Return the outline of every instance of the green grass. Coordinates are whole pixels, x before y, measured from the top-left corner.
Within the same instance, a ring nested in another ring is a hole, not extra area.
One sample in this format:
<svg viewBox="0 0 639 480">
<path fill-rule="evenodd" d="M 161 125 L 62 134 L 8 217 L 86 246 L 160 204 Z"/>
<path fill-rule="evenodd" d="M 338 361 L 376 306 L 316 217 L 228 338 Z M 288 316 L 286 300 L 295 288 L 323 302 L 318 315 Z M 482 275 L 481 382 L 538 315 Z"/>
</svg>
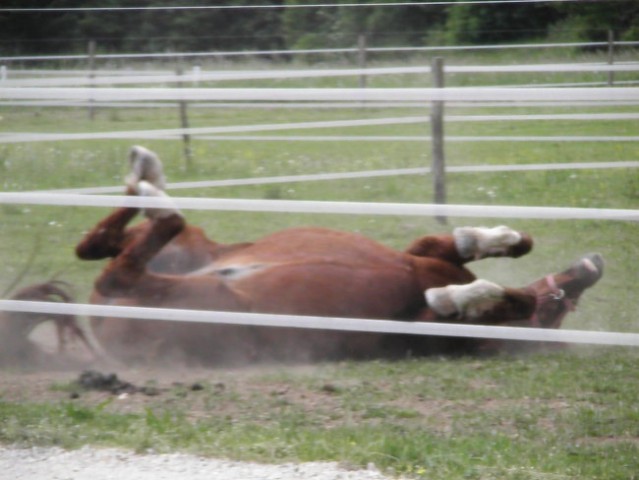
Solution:
<svg viewBox="0 0 639 480">
<path fill-rule="evenodd" d="M 122 446 L 140 451 L 179 451 L 267 462 L 333 460 L 360 467 L 372 462 L 388 471 L 426 478 L 517 479 L 559 478 L 626 479 L 637 475 L 639 435 L 637 352 L 631 349 L 579 349 L 559 353 L 487 359 L 436 359 L 321 365 L 308 374 L 285 368 L 237 379 L 223 371 L 213 371 L 201 396 L 177 388 L 140 411 L 121 413 L 116 402 L 69 401 L 62 385 L 57 401 L 17 403 L 0 393 L 0 443 L 78 447 L 82 445 Z M 577 311 L 568 317 L 565 327 L 636 332 L 636 226 L 634 222 L 451 218 L 444 228 L 430 218 L 188 211 L 188 219 L 222 242 L 245 241 L 285 227 L 312 224 L 360 232 L 399 249 L 420 235 L 468 224 L 506 224 L 531 233 L 536 241 L 534 252 L 520 259 L 487 260 L 471 266 L 479 276 L 518 287 L 563 267 L 586 252 L 599 251 L 607 260 L 604 278 L 582 300 Z M 126 172 L 126 153 L 132 143 L 140 143 L 160 153 L 170 181 L 198 180 L 429 166 L 431 146 L 426 142 L 224 142 L 193 140 L 194 167 L 185 168 L 180 141 L 139 139 L 0 144 L 0 188 L 5 191 L 119 185 Z M 42 281 L 57 273 L 75 285 L 79 301 L 85 301 L 102 262 L 79 262 L 72 252 L 83 233 L 109 210 L 96 208 L 0 205 L 0 292 L 23 270 L 32 250 L 36 255 L 23 283 Z M 554 206 L 639 209 L 639 174 L 633 169 L 513 173 L 447 174 L 448 202 L 458 204 Z M 174 195 L 241 198 L 430 203 L 433 194 L 429 176 L 398 177 L 179 191 Z M 503 142 L 447 143 L 446 152 L 448 165 L 520 164 L 628 160 L 639 159 L 639 145 L 632 142 Z M 178 128 L 178 109 L 102 109 L 91 123 L 84 109 L 0 107 L 1 132 L 79 132 Z M 306 110 L 196 109 L 189 109 L 191 127 L 426 115 L 427 109 Z M 448 135 L 639 135 L 638 122 L 536 122 L 451 123 L 445 127 Z M 446 109 L 453 114 L 634 112 L 636 107 L 550 107 Z M 285 134 L 429 135 L 427 124 L 281 132 Z M 471 78 L 453 77 L 448 84 L 514 83 L 522 78 L 477 75 Z M 370 86 L 417 86 L 427 84 L 427 77 L 381 77 Z M 450 57 L 450 63 L 490 63 L 499 59 L 487 54 L 476 58 Z M 350 86 L 350 81 L 316 81 L 319 86 Z M 535 56 L 534 61 L 553 63 L 567 59 Z M 228 386 L 222 393 L 215 389 L 218 376 Z M 590 76 L 573 74 L 569 81 L 588 80 Z M 515 63 L 518 57 L 502 56 L 501 61 Z M 545 77 L 534 77 L 537 82 L 556 81 Z"/>
</svg>

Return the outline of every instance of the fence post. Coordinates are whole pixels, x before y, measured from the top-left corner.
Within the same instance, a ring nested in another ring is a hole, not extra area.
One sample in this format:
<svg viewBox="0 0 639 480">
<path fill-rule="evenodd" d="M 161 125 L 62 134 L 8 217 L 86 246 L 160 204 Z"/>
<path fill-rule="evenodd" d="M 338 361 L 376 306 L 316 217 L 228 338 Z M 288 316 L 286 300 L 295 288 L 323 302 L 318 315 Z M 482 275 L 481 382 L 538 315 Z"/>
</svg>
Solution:
<svg viewBox="0 0 639 480">
<path fill-rule="evenodd" d="M 358 67 L 365 70 L 367 62 L 367 50 L 366 52 L 367 44 L 367 39 L 365 34 L 359 34 L 358 39 Z M 366 74 L 362 73 L 359 78 L 359 88 L 362 89 L 367 87 L 367 78 Z"/>
<path fill-rule="evenodd" d="M 88 65 L 89 73 L 90 87 L 93 87 L 93 81 L 95 78 L 95 60 L 96 44 L 95 40 L 90 40 L 88 44 Z M 88 110 L 89 118 L 92 122 L 95 117 L 95 109 L 94 100 L 93 97 L 89 98 L 89 105 Z"/>
<path fill-rule="evenodd" d="M 614 31 L 610 28 L 608 31 L 608 64 L 613 66 L 614 60 Z M 608 86 L 613 86 L 614 80 L 614 72 L 609 70 L 608 75 Z"/>
<path fill-rule="evenodd" d="M 187 170 L 192 168 L 192 152 L 190 144 L 190 134 L 186 131 L 182 134 L 183 144 L 183 150 Z M 189 124 L 187 112 L 187 102 L 184 100 L 179 100 L 179 111 L 181 128 L 185 130 L 189 128 Z M 182 59 L 180 58 L 177 63 L 176 74 L 180 77 L 183 73 Z M 178 82 L 177 86 L 179 88 L 183 86 L 183 82 Z"/>
<path fill-rule="evenodd" d="M 433 178 L 434 196 L 434 204 L 446 204 L 446 198 L 445 167 L 444 144 L 444 127 L 443 123 L 444 107 L 444 101 L 433 101 L 431 105 L 431 119 L 432 165 L 431 170 Z M 432 59 L 431 68 L 431 73 L 433 77 L 433 86 L 436 88 L 444 88 L 444 70 L 443 72 L 444 60 L 442 57 L 436 57 Z M 436 220 L 444 225 L 448 222 L 446 216 L 435 216 Z"/>
</svg>

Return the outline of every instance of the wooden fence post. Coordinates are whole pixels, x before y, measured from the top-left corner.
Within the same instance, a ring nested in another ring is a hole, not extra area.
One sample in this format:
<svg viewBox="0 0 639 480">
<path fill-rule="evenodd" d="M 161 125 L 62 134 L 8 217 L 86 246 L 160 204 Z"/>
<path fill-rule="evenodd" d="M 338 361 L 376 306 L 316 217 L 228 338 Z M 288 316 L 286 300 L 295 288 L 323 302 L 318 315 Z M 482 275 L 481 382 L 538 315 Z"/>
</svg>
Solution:
<svg viewBox="0 0 639 480">
<path fill-rule="evenodd" d="M 614 60 L 614 32 L 611 28 L 608 31 L 608 64 L 613 66 Z M 608 86 L 613 86 L 614 80 L 614 72 L 609 70 L 608 75 Z"/>
<path fill-rule="evenodd" d="M 358 67 L 365 70 L 367 62 L 367 53 L 366 49 L 367 45 L 367 39 L 365 34 L 359 34 L 358 39 Z M 363 72 L 359 78 L 359 88 L 363 89 L 367 87 L 367 77 Z"/>
<path fill-rule="evenodd" d="M 90 87 L 94 86 L 93 85 L 93 81 L 95 78 L 95 60 L 96 44 L 95 40 L 90 40 L 88 44 L 88 65 L 89 73 Z M 88 110 L 89 118 L 92 122 L 95 117 L 95 107 L 93 98 L 89 98 L 89 105 Z"/>
<path fill-rule="evenodd" d="M 444 107 L 444 101 L 433 101 L 431 105 L 431 111 L 432 163 L 431 172 L 433 177 L 434 199 L 434 204 L 446 204 L 445 164 L 444 147 L 444 127 L 443 123 Z M 436 57 L 432 60 L 431 71 L 433 78 L 433 86 L 436 88 L 444 88 L 444 73 L 443 69 L 444 61 L 442 57 Z M 447 218 L 444 216 L 436 216 L 437 221 L 443 224 L 447 224 Z"/>
<path fill-rule="evenodd" d="M 182 135 L 183 143 L 183 150 L 187 170 L 192 168 L 192 152 L 190 142 L 190 137 L 189 133 L 185 131 Z M 184 99 L 179 102 L 179 111 L 181 128 L 185 130 L 189 128 L 189 124 L 187 110 L 187 103 Z M 182 60 L 178 59 L 176 74 L 180 77 L 183 73 Z M 182 82 L 178 82 L 178 88 L 183 86 Z"/>
</svg>

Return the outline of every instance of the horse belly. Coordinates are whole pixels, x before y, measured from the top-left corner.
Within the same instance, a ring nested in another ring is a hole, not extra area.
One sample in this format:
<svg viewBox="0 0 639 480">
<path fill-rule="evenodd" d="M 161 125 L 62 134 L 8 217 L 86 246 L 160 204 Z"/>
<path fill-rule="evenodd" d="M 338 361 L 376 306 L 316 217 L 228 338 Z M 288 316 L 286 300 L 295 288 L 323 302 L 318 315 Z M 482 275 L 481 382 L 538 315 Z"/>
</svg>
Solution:
<svg viewBox="0 0 639 480">
<path fill-rule="evenodd" d="M 423 307 L 424 300 L 411 272 L 407 267 L 386 268 L 317 262 L 273 266 L 255 271 L 250 275 L 229 283 L 230 287 L 249 299 L 254 312 L 326 316 L 370 318 L 398 318 Z"/>
</svg>

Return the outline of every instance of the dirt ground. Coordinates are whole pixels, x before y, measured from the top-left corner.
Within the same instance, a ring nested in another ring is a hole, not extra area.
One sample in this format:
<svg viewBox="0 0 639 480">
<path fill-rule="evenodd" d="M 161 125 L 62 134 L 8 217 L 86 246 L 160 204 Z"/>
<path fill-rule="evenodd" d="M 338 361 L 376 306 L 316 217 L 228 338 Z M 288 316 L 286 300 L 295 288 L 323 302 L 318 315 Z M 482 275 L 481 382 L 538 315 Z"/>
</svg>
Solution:
<svg viewBox="0 0 639 480">
<path fill-rule="evenodd" d="M 95 361 L 79 345 L 71 345 L 64 357 L 57 354 L 51 340 L 53 331 L 43 328 L 33 337 L 42 352 L 23 364 L 0 365 L 0 399 L 5 401 L 51 403 L 72 401 L 87 405 L 108 405 L 108 411 L 120 413 L 143 413 L 149 408 L 178 407 L 192 419 L 207 415 L 206 398 L 211 395 L 232 393 L 245 397 L 256 395 L 272 398 L 287 395 L 311 409 L 331 396 L 331 384 L 317 390 L 301 387 L 293 392 L 282 380 L 254 382 L 255 378 L 274 375 L 283 368 L 277 365 L 215 369 L 180 366 L 133 368 L 102 360 Z M 355 470 L 333 463 L 322 462 L 274 465 L 216 459 L 180 454 L 136 454 L 127 450 L 85 447 L 69 451 L 54 447 L 18 448 L 0 444 L 0 471 L 16 480 L 83 480 L 87 478 L 102 480 L 117 478 L 124 480 L 170 480 L 216 478 L 222 480 L 389 480 L 372 465 L 363 470 Z M 287 373 L 312 373 L 318 366 L 286 366 Z M 229 410 L 215 414 L 235 415 L 235 402 L 231 400 L 221 407 Z M 88 388 L 78 388 L 78 382 L 89 381 Z"/>
<path fill-rule="evenodd" d="M 174 363 L 148 367 L 123 365 L 105 357 L 96 360 L 79 342 L 69 344 L 64 355 L 56 353 L 55 333 L 52 326 L 42 325 L 31 338 L 41 352 L 26 364 L 0 365 L 0 399 L 11 402 L 24 402 L 52 403 L 70 401 L 83 405 L 96 406 L 108 400 L 108 411 L 115 413 L 143 413 L 149 409 L 171 409 L 175 407 L 194 420 L 211 414 L 206 399 L 212 396 L 225 397 L 226 401 L 216 402 L 216 415 L 240 415 L 238 404 L 232 398 L 244 400 L 250 405 L 250 398 L 271 398 L 290 403 L 310 412 L 340 409 L 340 396 L 334 393 L 340 388 L 349 388 L 343 382 L 337 385 L 324 377 L 326 366 L 309 364 L 299 365 L 268 364 L 237 367 L 206 368 Z M 449 430 L 451 402 L 440 399 L 412 398 L 392 406 L 417 411 L 428 420 L 431 427 L 444 433 Z M 293 388 L 290 382 L 279 378 L 282 374 L 286 377 L 314 378 L 312 386 L 303 381 L 297 382 Z M 386 393 L 393 389 L 392 382 L 381 382 L 374 387 Z M 489 410 L 500 407 L 489 400 L 480 407 Z M 82 386 L 77 385 L 88 378 L 89 383 Z"/>
<path fill-rule="evenodd" d="M 283 382 L 254 382 L 255 378 L 276 374 L 282 370 L 282 366 L 274 365 L 216 368 L 196 367 L 176 364 L 151 367 L 126 366 L 110 361 L 94 361 L 76 347 L 75 351 L 68 352 L 64 357 L 53 353 L 42 354 L 36 361 L 21 365 L 0 366 L 0 399 L 11 402 L 28 402 L 49 403 L 72 401 L 88 405 L 97 405 L 110 399 L 108 410 L 115 413 L 139 413 L 150 407 L 170 407 L 179 400 L 181 410 L 189 410 L 189 415 L 195 419 L 205 413 L 200 397 L 217 393 L 227 393 L 231 390 L 242 398 L 254 395 L 274 396 L 294 393 L 296 400 L 307 404 L 310 409 L 317 403 L 325 400 L 321 390 L 317 392 L 311 389 L 291 393 Z M 309 365 L 286 366 L 286 371 L 292 374 L 311 372 L 319 367 Z M 326 391 L 330 391 L 331 385 L 327 384 Z"/>
<path fill-rule="evenodd" d="M 288 365 L 274 364 L 213 368 L 172 363 L 155 366 L 126 366 L 106 357 L 95 360 L 79 342 L 71 342 L 63 355 L 56 352 L 55 333 L 51 325 L 43 325 L 31 337 L 41 352 L 24 363 L 0 364 L 0 399 L 11 402 L 55 403 L 72 401 L 80 405 L 95 406 L 108 402 L 107 411 L 115 413 L 144 413 L 149 408 L 161 410 L 177 408 L 194 421 L 211 414 L 206 400 L 214 396 L 224 400 L 216 403 L 216 415 L 242 415 L 241 411 L 252 398 L 270 398 L 290 402 L 310 411 L 337 401 L 332 391 L 336 388 L 330 381 L 323 381 L 320 374 L 313 386 L 306 386 L 301 382 L 292 388 L 289 382 L 276 379 L 284 372 L 285 377 L 312 377 L 324 367 L 316 365 Z M 244 407 L 232 399 L 246 400 Z M 77 384 L 88 379 L 89 383 L 83 386 Z"/>
</svg>

